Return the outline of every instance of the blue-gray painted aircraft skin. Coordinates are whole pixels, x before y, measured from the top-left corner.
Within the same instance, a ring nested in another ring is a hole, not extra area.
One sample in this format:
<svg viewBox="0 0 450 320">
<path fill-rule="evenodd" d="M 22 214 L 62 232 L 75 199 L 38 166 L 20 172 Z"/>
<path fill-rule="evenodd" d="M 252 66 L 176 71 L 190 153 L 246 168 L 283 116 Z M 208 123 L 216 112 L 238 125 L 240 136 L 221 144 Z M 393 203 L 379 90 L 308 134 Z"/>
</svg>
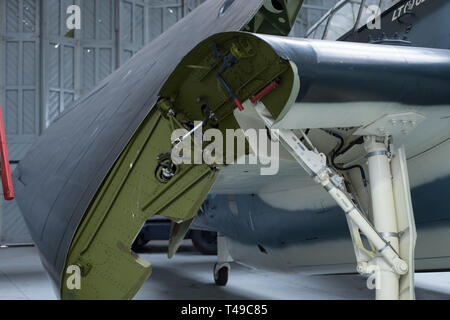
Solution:
<svg viewBox="0 0 450 320">
<path fill-rule="evenodd" d="M 448 18 L 450 15 L 450 2 L 446 0 L 414 0 L 414 5 L 410 10 L 407 6 L 405 12 L 405 6 L 412 1 L 404 0 L 382 13 L 381 29 L 368 29 L 365 25 L 356 31 L 350 31 L 339 40 L 343 41 L 358 42 L 391 43 L 396 44 L 393 40 L 402 40 L 409 42 L 411 46 L 446 49 L 450 49 L 450 22 Z"/>
<path fill-rule="evenodd" d="M 274 207 L 264 201 L 257 194 L 242 194 L 240 195 L 210 195 L 203 205 L 201 211 L 196 219 L 196 227 L 217 231 L 234 241 L 254 249 L 257 254 L 270 256 L 274 251 L 301 246 L 311 246 L 323 243 L 324 255 L 326 252 L 327 242 L 344 241 L 350 241 L 350 235 L 345 216 L 338 206 L 316 210 L 289 211 Z M 442 258 L 448 258 L 448 256 L 433 256 L 433 249 L 420 243 L 424 240 L 420 235 L 426 232 L 444 228 L 450 230 L 450 197 L 448 196 L 450 188 L 450 175 L 446 177 L 418 187 L 412 190 L 412 197 L 418 235 L 418 248 L 424 248 L 416 253 L 417 259 Z M 294 268 L 303 265 L 308 265 L 308 257 L 298 257 L 299 265 L 285 266 Z M 263 266 L 272 269 L 283 269 L 284 267 L 273 260 L 273 265 Z M 433 270 L 450 270 L 450 265 L 441 265 Z M 348 260 L 351 269 L 347 271 L 354 272 L 354 260 Z M 237 210 L 230 209 L 230 200 L 236 204 Z M 428 271 L 430 268 L 427 263 L 423 268 Z M 337 271 L 331 267 L 328 271 L 332 273 Z M 351 257 L 353 252 L 349 250 L 347 257 Z M 444 245 L 436 242 L 436 247 Z M 418 272 L 422 269 L 419 264 Z M 251 264 L 250 260 L 245 262 Z M 322 192 L 318 188 L 317 192 Z"/>
</svg>

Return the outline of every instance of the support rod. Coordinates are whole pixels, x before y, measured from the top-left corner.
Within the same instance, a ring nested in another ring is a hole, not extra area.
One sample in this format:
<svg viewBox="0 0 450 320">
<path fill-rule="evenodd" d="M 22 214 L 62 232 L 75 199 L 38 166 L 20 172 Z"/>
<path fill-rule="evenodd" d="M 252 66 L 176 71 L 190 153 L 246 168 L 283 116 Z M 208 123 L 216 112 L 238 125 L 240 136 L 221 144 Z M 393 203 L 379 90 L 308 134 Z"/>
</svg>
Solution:
<svg viewBox="0 0 450 320">
<path fill-rule="evenodd" d="M 295 134 L 291 130 L 285 129 L 274 130 L 274 134 L 278 136 L 283 145 L 315 181 L 323 186 L 326 190 L 347 215 L 358 227 L 373 245 L 386 265 L 397 274 L 402 275 L 408 273 L 408 264 L 399 257 L 398 250 L 398 241 L 397 244 L 397 249 L 394 249 L 368 220 L 361 210 L 354 202 L 351 197 L 344 189 L 342 178 L 327 165 L 325 155 L 320 154 L 316 151 L 309 150 Z M 272 128 L 274 121 L 273 117 L 262 102 L 253 105 L 250 100 L 244 104 L 248 107 L 253 106 L 268 128 Z"/>
<path fill-rule="evenodd" d="M 393 190 L 391 168 L 386 143 L 378 141 L 379 137 L 371 136 L 365 138 L 365 147 L 368 154 L 368 162 L 370 178 L 370 187 L 372 202 L 373 215 L 374 225 L 376 229 L 391 246 L 397 252 L 399 252 L 399 240 L 396 213 Z M 377 271 L 377 290 L 376 292 L 377 300 L 399 300 L 399 276 L 379 255 L 376 259 Z"/>
</svg>

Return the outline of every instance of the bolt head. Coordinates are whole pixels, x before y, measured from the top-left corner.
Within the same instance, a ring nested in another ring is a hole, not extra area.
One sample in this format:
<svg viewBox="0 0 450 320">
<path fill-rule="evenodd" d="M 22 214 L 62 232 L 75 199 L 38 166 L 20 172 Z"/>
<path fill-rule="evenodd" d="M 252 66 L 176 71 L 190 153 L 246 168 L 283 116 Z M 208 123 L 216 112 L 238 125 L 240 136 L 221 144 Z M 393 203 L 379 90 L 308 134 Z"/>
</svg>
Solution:
<svg viewBox="0 0 450 320">
<path fill-rule="evenodd" d="M 407 263 L 401 260 L 402 261 L 398 261 L 398 262 L 395 266 L 397 273 L 401 274 L 399 275 L 404 275 L 409 272 L 409 268 L 407 264 Z"/>
</svg>

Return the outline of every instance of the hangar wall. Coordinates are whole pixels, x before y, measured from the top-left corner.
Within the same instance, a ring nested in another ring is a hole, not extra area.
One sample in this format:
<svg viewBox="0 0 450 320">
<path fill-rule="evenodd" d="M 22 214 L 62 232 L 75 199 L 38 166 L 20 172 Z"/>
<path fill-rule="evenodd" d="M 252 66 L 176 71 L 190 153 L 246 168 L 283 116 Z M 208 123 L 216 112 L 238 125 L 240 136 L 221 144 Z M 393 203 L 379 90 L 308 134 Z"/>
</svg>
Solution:
<svg viewBox="0 0 450 320">
<path fill-rule="evenodd" d="M 0 0 L 0 101 L 5 122 L 9 155 L 13 170 L 42 132 L 78 97 L 86 93 L 100 81 L 129 59 L 146 44 L 154 39 L 184 16 L 201 4 L 205 0 Z M 31 241 L 17 205 L 14 201 L 7 203 L 3 201 L 2 206 L 3 215 L 0 214 L 0 243 L 13 244 L 31 243 Z M 338 0 L 306 0 L 298 19 L 292 35 L 304 36 L 308 28 L 324 14 Z M 70 16 L 66 12 L 69 5 L 79 5 L 81 10 L 81 29 L 69 35 L 65 20 Z"/>
<path fill-rule="evenodd" d="M 200 4 L 204 0 L 5 0 L 0 0 L 0 102 L 3 112 L 10 159 L 13 168 L 20 161 L 37 138 L 76 98 L 84 94 L 121 65 L 146 44 L 155 38 Z M 32 242 L 15 201 L 8 203 L 2 202 L 3 215 L 0 219 L 0 243 L 15 244 Z M 67 8 L 73 4 L 81 6 L 82 28 L 70 35 L 66 26 Z"/>
<path fill-rule="evenodd" d="M 0 4 L 0 59 L 1 63 L 0 92 L 0 100 L 5 126 L 10 157 L 12 163 L 11 170 L 14 170 L 15 165 L 26 152 L 29 147 L 36 139 L 40 132 L 40 112 L 39 108 L 40 98 L 39 60 L 40 38 L 39 1 L 27 0 L 12 1 L 8 0 L 2 0 Z M 2 198 L 2 225 L 0 242 L 14 243 L 29 242 L 31 241 L 15 201 L 6 203 Z"/>
</svg>

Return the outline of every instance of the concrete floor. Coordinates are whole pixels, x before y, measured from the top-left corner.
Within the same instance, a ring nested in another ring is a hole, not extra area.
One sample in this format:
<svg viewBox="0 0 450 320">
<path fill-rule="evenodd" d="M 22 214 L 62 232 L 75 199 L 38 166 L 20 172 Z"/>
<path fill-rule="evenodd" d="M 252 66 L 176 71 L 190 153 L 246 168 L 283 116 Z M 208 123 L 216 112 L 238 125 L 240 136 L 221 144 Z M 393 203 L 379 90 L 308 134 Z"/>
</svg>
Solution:
<svg viewBox="0 0 450 320">
<path fill-rule="evenodd" d="M 253 270 L 233 263 L 228 286 L 223 288 L 213 285 L 212 269 L 216 258 L 197 254 L 188 240 L 175 258 L 169 261 L 166 256 L 167 246 L 164 242 L 150 245 L 140 255 L 152 263 L 154 268 L 153 273 L 135 298 L 141 300 L 160 300 L 165 299 L 188 300 L 207 299 L 213 300 L 280 299 L 374 299 L 374 292 L 366 289 L 366 280 L 357 275 L 310 276 L 302 275 L 283 274 Z M 31 247 L 0 249 L 0 300 L 29 299 L 51 300 L 56 298 L 49 280 L 40 262 L 36 249 Z M 450 299 L 450 273 L 416 274 L 417 299 Z"/>
</svg>

